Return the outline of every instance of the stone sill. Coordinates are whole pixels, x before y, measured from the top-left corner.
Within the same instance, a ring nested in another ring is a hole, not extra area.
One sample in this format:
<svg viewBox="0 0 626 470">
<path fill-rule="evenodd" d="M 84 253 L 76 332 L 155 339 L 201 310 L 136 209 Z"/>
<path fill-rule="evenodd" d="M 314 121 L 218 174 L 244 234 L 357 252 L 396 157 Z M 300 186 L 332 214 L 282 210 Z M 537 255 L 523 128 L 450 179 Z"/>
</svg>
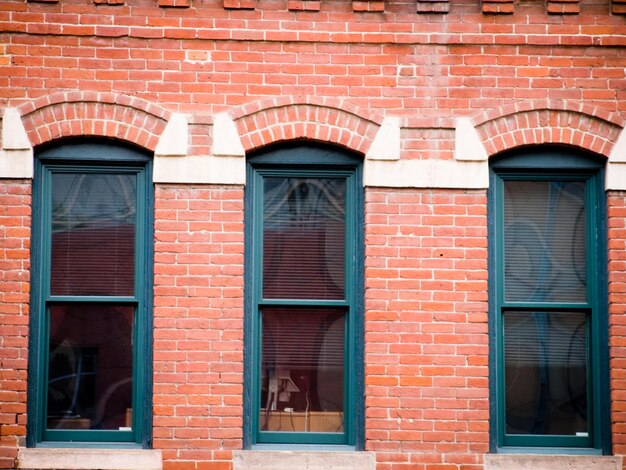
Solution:
<svg viewBox="0 0 626 470">
<path fill-rule="evenodd" d="M 517 454 L 489 454 L 484 456 L 484 470 L 583 470 L 622 470 L 622 457 L 618 456 L 598 456 L 576 455 L 539 455 Z"/>
<path fill-rule="evenodd" d="M 163 465 L 161 450 L 127 449 L 41 448 L 19 448 L 17 469 L 59 470 L 163 470 Z"/>
<path fill-rule="evenodd" d="M 322 451 L 300 450 L 286 451 L 264 450 L 247 450 L 243 451 L 234 451 L 233 456 L 233 470 L 292 470 L 296 469 L 317 470 L 376 470 L 376 465 L 375 453 L 370 452 L 344 451 Z"/>
</svg>

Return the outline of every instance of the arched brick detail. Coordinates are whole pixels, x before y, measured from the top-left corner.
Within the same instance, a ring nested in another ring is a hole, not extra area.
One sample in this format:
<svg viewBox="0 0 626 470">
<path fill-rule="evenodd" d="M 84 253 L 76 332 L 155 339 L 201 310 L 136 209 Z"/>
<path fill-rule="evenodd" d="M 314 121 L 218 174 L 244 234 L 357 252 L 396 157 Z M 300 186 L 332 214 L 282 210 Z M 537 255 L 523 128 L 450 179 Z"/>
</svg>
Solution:
<svg viewBox="0 0 626 470">
<path fill-rule="evenodd" d="M 363 154 L 367 152 L 382 122 L 382 117 L 345 103 L 340 100 L 310 98 L 299 102 L 291 98 L 278 98 L 250 104 L 237 108 L 229 113 L 236 123 L 245 150 L 250 151 L 277 142 L 300 139 L 306 139 L 333 143 Z"/>
<path fill-rule="evenodd" d="M 35 146 L 59 138 L 74 136 L 97 136 L 110 137 L 130 142 L 150 150 L 154 150 L 171 114 L 168 110 L 138 98 L 111 93 L 83 92 L 68 92 L 45 96 L 24 104 L 18 108 L 27 133 L 32 145 Z"/>
<path fill-rule="evenodd" d="M 608 157 L 625 123 L 618 114 L 583 104 L 574 104 L 563 102 L 549 102 L 524 102 L 488 111 L 474 119 L 478 133 L 489 155 L 519 146 L 534 144 L 555 143 L 577 146 Z"/>
</svg>

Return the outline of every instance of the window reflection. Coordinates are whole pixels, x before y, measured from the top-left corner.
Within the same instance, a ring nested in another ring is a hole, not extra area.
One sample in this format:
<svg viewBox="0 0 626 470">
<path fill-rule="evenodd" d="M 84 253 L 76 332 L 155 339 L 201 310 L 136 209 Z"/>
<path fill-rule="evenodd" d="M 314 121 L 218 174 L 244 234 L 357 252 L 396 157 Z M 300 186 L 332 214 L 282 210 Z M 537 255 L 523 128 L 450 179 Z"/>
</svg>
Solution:
<svg viewBox="0 0 626 470">
<path fill-rule="evenodd" d="M 133 325 L 133 308 L 129 306 L 94 304 L 58 304 L 50 306 L 50 334 L 49 339 L 47 425 L 48 429 L 102 429 L 119 430 L 130 429 L 132 425 Z"/>
</svg>

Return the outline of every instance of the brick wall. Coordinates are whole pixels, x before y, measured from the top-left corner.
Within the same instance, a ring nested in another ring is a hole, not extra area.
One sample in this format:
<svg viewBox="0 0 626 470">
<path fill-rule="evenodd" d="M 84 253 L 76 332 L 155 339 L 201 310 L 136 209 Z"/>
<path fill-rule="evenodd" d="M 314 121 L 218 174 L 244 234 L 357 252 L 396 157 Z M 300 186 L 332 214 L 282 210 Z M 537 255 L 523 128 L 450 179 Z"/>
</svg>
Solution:
<svg viewBox="0 0 626 470">
<path fill-rule="evenodd" d="M 154 448 L 163 449 L 166 470 L 222 470 L 230 468 L 231 451 L 242 447 L 243 399 L 243 189 L 239 188 L 210 186 L 195 187 L 168 185 L 158 185 L 155 194 L 155 286 L 154 333 Z"/>
<path fill-rule="evenodd" d="M 17 444 L 26 436 L 26 390 L 28 338 L 30 273 L 29 269 L 30 261 L 31 186 L 29 181 L 7 180 L 0 182 L 0 369 L 0 468 L 12 468 L 17 454 Z"/>
<path fill-rule="evenodd" d="M 486 198 L 484 191 L 432 190 L 393 190 L 371 189 L 366 194 L 366 431 L 367 449 L 377 451 L 378 469 L 422 468 L 443 469 L 451 468 L 482 469 L 482 454 L 488 451 L 488 382 Z"/>
<path fill-rule="evenodd" d="M 301 0 L 0 0 L 0 107 L 17 107 L 33 146 L 69 136 L 100 135 L 129 141 L 153 151 L 173 111 L 190 115 L 190 154 L 210 155 L 213 115 L 227 111 L 235 122 L 246 152 L 277 141 L 301 138 L 321 139 L 365 154 L 385 116 L 401 117 L 401 158 L 453 160 L 455 118 L 470 116 L 489 155 L 520 145 L 549 142 L 577 145 L 608 157 L 626 120 L 626 25 L 621 15 L 624 1 L 594 0 L 535 2 L 445 0 L 333 1 Z M 400 190 L 366 188 L 366 448 L 376 451 L 380 469 L 474 470 L 482 468 L 482 455 L 488 448 L 486 201 L 485 191 L 439 190 Z M 240 186 L 157 185 L 155 195 L 154 447 L 164 450 L 166 470 L 231 469 L 231 453 L 242 445 L 243 309 L 243 190 Z M 0 450 L 0 468 L 13 468 L 18 439 L 25 435 L 30 216 L 30 181 L 0 180 Z M 623 266 L 624 194 L 612 192 L 609 204 L 612 399 L 614 452 L 626 453 L 624 402 Z"/>
<path fill-rule="evenodd" d="M 626 453 L 626 325 L 625 317 L 626 305 L 626 192 L 611 192 L 608 201 L 609 273 L 610 352 L 611 394 L 613 444 L 615 453 L 620 454 Z"/>
<path fill-rule="evenodd" d="M 5 104 L 13 105 L 58 91 L 75 90 L 118 93 L 140 98 L 174 111 L 213 114 L 270 97 L 316 96 L 342 98 L 361 108 L 408 117 L 408 133 L 419 134 L 421 128 L 450 128 L 453 116 L 470 115 L 521 101 L 544 100 L 571 102 L 622 114 L 626 107 L 624 79 L 624 25 L 622 17 L 610 14 L 610 5 L 606 2 L 581 1 L 580 15 L 548 15 L 543 4 L 529 2 L 517 7 L 514 15 L 484 15 L 478 2 L 453 1 L 448 15 L 417 15 L 414 2 L 386 2 L 386 12 L 353 12 L 350 2 L 324 2 L 320 11 L 291 12 L 283 1 L 259 1 L 253 10 L 225 9 L 219 1 L 202 2 L 187 8 L 162 8 L 153 0 L 140 0 L 121 5 L 93 5 L 90 0 L 46 2 L 0 1 L 1 42 L 11 63 L 0 68 L 0 96 Z M 450 145 L 444 133 L 430 138 L 429 148 L 407 148 L 416 158 L 435 151 L 445 158 Z"/>
</svg>

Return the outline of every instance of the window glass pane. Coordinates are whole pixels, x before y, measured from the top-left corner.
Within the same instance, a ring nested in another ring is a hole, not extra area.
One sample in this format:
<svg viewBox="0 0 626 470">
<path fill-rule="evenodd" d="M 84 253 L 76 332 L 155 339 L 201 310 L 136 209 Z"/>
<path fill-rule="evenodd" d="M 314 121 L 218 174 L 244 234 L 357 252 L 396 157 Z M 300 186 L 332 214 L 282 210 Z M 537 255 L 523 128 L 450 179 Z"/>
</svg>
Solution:
<svg viewBox="0 0 626 470">
<path fill-rule="evenodd" d="M 264 179 L 263 236 L 263 294 L 264 298 L 339 299 L 344 298 L 346 179 L 318 178 L 289 178 L 269 177 Z"/>
<path fill-rule="evenodd" d="M 506 312 L 504 317 L 505 382 L 506 408 L 506 433 L 511 434 L 530 434 L 587 436 L 588 429 L 587 414 L 587 381 L 588 371 L 586 314 L 579 313 Z"/>
<path fill-rule="evenodd" d="M 56 295 L 134 295 L 134 246 L 136 202 L 136 175 L 116 174 L 75 174 L 57 173 L 52 175 L 52 187 L 51 294 Z"/>
<path fill-rule="evenodd" d="M 586 250 L 585 183 L 574 181 L 505 181 L 504 213 L 505 223 L 505 297 L 507 301 L 540 302 L 585 302 L 587 298 L 586 279 Z"/>
<path fill-rule="evenodd" d="M 342 310 L 331 309 L 266 308 L 262 312 L 262 348 L 260 431 L 306 432 L 343 432 L 344 382 L 344 348 L 345 314 Z"/>
<path fill-rule="evenodd" d="M 117 430 L 130 429 L 132 420 L 133 330 L 133 307 L 129 306 L 98 304 L 59 304 L 50 306 L 47 411 L 47 429 L 88 429 Z"/>
</svg>

